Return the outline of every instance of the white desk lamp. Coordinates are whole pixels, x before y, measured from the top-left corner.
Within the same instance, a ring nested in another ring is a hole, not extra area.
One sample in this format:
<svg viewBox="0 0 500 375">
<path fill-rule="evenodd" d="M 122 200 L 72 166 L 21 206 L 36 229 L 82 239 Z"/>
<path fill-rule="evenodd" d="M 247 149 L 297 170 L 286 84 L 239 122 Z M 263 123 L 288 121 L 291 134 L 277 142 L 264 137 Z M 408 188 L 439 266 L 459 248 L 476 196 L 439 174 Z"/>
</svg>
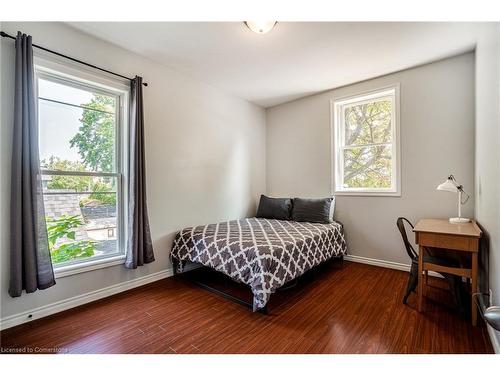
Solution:
<svg viewBox="0 0 500 375">
<path fill-rule="evenodd" d="M 446 191 L 454 193 L 458 193 L 458 217 L 452 218 L 449 219 L 450 223 L 466 223 L 470 222 L 470 218 L 461 218 L 461 205 L 466 203 L 469 199 L 469 195 L 463 191 L 463 186 L 459 184 L 456 180 L 453 175 L 450 175 L 446 181 L 442 184 L 438 185 L 437 190 Z M 464 194 L 467 196 L 463 202 L 462 200 L 462 195 Z"/>
</svg>

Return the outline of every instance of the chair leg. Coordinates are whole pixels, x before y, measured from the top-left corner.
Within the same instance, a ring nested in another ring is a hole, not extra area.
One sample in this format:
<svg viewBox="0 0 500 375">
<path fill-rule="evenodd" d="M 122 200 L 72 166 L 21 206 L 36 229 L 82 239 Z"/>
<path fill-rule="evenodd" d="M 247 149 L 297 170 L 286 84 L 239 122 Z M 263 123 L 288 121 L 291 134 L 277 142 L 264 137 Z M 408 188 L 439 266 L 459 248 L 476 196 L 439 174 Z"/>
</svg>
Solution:
<svg viewBox="0 0 500 375">
<path fill-rule="evenodd" d="M 428 285 L 428 270 L 423 271 L 425 272 L 425 285 Z"/>
<path fill-rule="evenodd" d="M 411 292 L 415 290 L 417 286 L 418 280 L 418 265 L 412 262 L 409 278 L 408 280 L 406 292 L 403 299 L 403 304 L 407 304 L 407 300 Z"/>
</svg>

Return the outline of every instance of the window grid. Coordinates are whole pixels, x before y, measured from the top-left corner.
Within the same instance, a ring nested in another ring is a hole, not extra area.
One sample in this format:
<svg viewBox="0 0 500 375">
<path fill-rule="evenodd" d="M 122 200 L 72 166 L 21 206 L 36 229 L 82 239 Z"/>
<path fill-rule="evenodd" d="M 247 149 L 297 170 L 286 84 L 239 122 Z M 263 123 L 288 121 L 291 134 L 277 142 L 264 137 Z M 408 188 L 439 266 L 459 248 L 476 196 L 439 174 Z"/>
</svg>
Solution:
<svg viewBox="0 0 500 375">
<path fill-rule="evenodd" d="M 54 170 L 45 169 L 41 170 L 41 176 L 56 176 L 102 178 L 110 178 L 115 179 L 115 189 L 100 192 L 90 191 L 60 192 L 61 196 L 65 193 L 80 196 L 94 194 L 115 194 L 116 198 L 116 229 L 119 233 L 116 237 L 116 251 L 110 253 L 92 256 L 87 258 L 75 259 L 59 263 L 54 263 L 54 269 L 72 269 L 77 271 L 79 266 L 87 266 L 100 263 L 108 258 L 112 261 L 116 262 L 117 256 L 124 256 L 125 240 L 125 231 L 123 218 L 124 212 L 123 201 L 124 203 L 123 190 L 123 174 L 122 169 L 123 149 L 122 144 L 123 120 L 125 112 L 124 103 L 125 92 L 121 92 L 104 89 L 85 82 L 80 82 L 77 77 L 71 78 L 64 76 L 58 76 L 57 72 L 49 73 L 42 68 L 36 70 L 36 82 L 38 83 L 40 79 L 83 90 L 93 94 L 109 96 L 115 100 L 115 112 L 105 111 L 81 105 L 77 105 L 58 100 L 37 96 L 38 102 L 42 101 L 53 102 L 65 106 L 80 108 L 84 110 L 92 111 L 111 114 L 114 116 L 114 146 L 112 172 L 98 171 L 76 171 Z M 49 195 L 52 193 L 44 191 L 44 195 Z M 67 271 L 71 273 L 76 271 Z"/>
<path fill-rule="evenodd" d="M 399 85 L 395 85 L 390 87 L 349 97 L 344 99 L 332 100 L 332 177 L 332 188 L 334 194 L 360 195 L 389 195 L 400 196 L 399 146 Z M 391 186 L 387 188 L 383 187 L 346 187 L 344 182 L 345 152 L 349 150 L 364 149 L 372 149 L 378 147 L 387 147 L 391 155 Z M 347 126 L 346 117 L 346 112 L 348 108 L 389 100 L 391 103 L 391 126 L 390 137 L 391 141 L 367 143 L 346 144 L 346 130 Z"/>
</svg>

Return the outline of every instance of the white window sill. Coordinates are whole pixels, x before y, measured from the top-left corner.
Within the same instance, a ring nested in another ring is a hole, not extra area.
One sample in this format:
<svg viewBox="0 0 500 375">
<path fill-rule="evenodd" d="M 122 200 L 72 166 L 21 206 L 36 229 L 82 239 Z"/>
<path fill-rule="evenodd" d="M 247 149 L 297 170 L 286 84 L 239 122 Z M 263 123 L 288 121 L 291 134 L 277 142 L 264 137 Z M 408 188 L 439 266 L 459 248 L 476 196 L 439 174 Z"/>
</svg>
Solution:
<svg viewBox="0 0 500 375">
<path fill-rule="evenodd" d="M 107 258 L 91 261 L 63 266 L 54 268 L 54 274 L 56 279 L 65 277 L 80 273 L 87 272 L 99 269 L 113 266 L 123 264 L 125 263 L 125 255 L 121 254 L 114 257 Z"/>
<path fill-rule="evenodd" d="M 401 192 L 391 192 L 363 191 L 345 191 L 341 190 L 343 191 L 334 191 L 333 195 L 344 196 L 370 196 L 397 197 L 401 197 Z"/>
</svg>

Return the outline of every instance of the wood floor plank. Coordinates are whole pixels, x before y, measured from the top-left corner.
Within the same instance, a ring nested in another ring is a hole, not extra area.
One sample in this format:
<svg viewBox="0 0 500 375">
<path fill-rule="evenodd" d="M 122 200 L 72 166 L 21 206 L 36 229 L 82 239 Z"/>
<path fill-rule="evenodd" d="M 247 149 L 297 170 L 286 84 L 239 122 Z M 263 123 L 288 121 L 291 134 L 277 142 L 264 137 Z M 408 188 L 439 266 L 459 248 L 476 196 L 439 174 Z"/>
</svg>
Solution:
<svg viewBox="0 0 500 375">
<path fill-rule="evenodd" d="M 200 288 L 183 278 L 169 278 L 54 315 L 0 332 L 0 345 L 5 348 L 39 347 L 44 348 L 60 348 L 61 353 L 328 353 L 493 353 L 484 325 L 473 327 L 467 319 L 456 315 L 450 307 L 448 294 L 442 280 L 431 278 L 432 287 L 428 288 L 424 314 L 416 312 L 416 295 L 411 295 L 406 306 L 401 303 L 408 275 L 404 272 L 349 262 L 342 264 L 328 263 L 300 281 L 297 286 L 274 294 L 269 305 L 270 311 L 268 315 L 253 313 L 247 308 L 229 301 Z M 230 284 L 229 288 L 250 299 L 251 295 L 241 286 Z M 216 278 L 210 282 L 219 283 Z"/>
</svg>

